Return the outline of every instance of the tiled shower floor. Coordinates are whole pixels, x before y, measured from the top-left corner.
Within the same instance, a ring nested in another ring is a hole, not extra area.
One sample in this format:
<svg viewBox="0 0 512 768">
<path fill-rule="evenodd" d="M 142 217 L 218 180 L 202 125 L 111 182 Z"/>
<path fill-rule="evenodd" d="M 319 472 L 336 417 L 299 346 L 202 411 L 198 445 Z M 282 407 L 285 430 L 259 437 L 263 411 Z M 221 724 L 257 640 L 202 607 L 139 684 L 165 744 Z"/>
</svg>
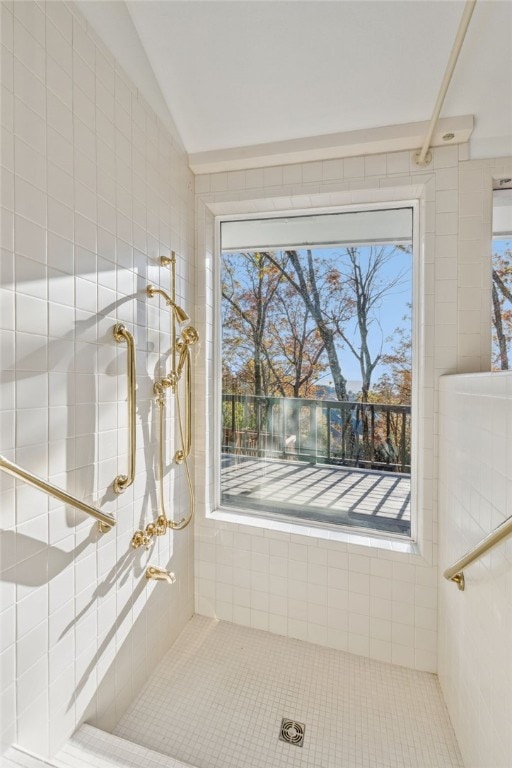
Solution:
<svg viewBox="0 0 512 768">
<path fill-rule="evenodd" d="M 139 696 L 117 726 L 115 734 L 201 768 L 449 768 L 463 765 L 436 677 L 342 652 L 195 615 L 162 661 Z M 305 723 L 305 738 L 303 748 L 278 740 L 282 717 Z"/>
</svg>

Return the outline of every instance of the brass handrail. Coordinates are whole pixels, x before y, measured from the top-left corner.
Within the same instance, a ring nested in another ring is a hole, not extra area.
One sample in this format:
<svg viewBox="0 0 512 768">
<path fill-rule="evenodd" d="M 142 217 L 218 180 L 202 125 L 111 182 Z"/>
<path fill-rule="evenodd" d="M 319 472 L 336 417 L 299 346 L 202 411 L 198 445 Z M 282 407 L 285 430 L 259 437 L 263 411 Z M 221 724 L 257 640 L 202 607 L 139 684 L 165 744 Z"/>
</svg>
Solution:
<svg viewBox="0 0 512 768">
<path fill-rule="evenodd" d="M 126 341 L 128 350 L 127 374 L 128 378 L 128 411 L 129 433 L 129 467 L 127 475 L 120 474 L 115 479 L 113 483 L 113 488 L 115 493 L 120 494 L 133 484 L 135 476 L 136 434 L 136 380 L 135 357 L 135 348 L 134 337 L 126 328 L 123 324 L 116 324 L 113 331 L 115 340 L 118 342 Z"/>
<path fill-rule="evenodd" d="M 449 568 L 445 570 L 443 575 L 448 580 L 455 582 L 458 586 L 459 590 L 463 591 L 465 587 L 464 568 L 472 563 L 512 533 L 512 516 L 510 516 L 493 531 L 490 533 Z"/>
<path fill-rule="evenodd" d="M 97 509 L 74 497 L 65 491 L 45 481 L 0 455 L 0 469 L 18 479 L 20 479 L 51 496 L 97 519 L 100 523 L 100 531 L 105 532 L 115 526 L 116 522 L 114 517 Z"/>
</svg>

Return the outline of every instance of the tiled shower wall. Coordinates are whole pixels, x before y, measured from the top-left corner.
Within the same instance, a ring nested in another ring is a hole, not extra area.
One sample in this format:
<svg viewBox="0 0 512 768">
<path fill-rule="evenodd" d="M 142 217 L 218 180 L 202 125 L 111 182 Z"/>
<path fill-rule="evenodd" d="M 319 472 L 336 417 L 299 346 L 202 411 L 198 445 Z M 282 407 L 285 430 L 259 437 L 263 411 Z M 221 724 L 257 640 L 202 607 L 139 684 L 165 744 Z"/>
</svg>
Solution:
<svg viewBox="0 0 512 768">
<path fill-rule="evenodd" d="M 1 473 L 1 620 L 2 746 L 15 742 L 43 755 L 53 753 L 83 719 L 109 730 L 193 612 L 192 534 L 188 529 L 160 539 L 150 552 L 130 548 L 132 532 L 156 517 L 155 476 L 158 436 L 152 389 L 153 378 L 164 371 L 169 345 L 169 312 L 155 300 L 148 301 L 144 293 L 148 281 L 169 289 L 169 273 L 157 265 L 159 255 L 178 252 L 179 300 L 192 309 L 194 228 L 193 178 L 178 137 L 163 126 L 72 4 L 61 2 L 2 2 L 2 98 L 1 407 L 0 452 L 27 469 L 117 517 L 115 530 L 100 536 L 92 520 Z M 134 485 L 118 498 L 111 489 L 114 477 L 127 469 L 126 345 L 113 341 L 113 326 L 118 320 L 134 333 L 137 351 L 137 471 Z M 188 506 L 183 469 L 168 469 L 165 483 L 170 515 L 181 516 Z M 143 575 L 147 562 L 173 569 L 177 584 L 147 583 Z M 173 434 L 173 410 L 169 407 L 168 435 Z M 167 457 L 175 442 L 169 436 Z"/>
<path fill-rule="evenodd" d="M 421 225 L 419 263 L 423 265 L 422 325 L 418 372 L 421 383 L 419 398 L 419 548 L 415 552 L 383 540 L 321 532 L 314 528 L 274 525 L 229 514 L 210 514 L 215 509 L 214 454 L 218 447 L 213 426 L 215 360 L 211 354 L 201 360 L 196 382 L 198 402 L 205 402 L 205 411 L 199 410 L 197 477 L 200 506 L 197 525 L 196 566 L 196 610 L 200 613 L 423 670 L 437 671 L 437 541 L 438 381 L 441 374 L 485 369 L 490 359 L 490 256 L 492 177 L 505 170 L 504 160 L 478 164 L 468 160 L 468 146 L 435 148 L 432 165 L 420 170 L 405 152 L 197 176 L 197 314 L 205 337 L 213 339 L 215 279 L 215 217 L 228 214 L 267 213 L 416 199 L 420 201 Z"/>
<path fill-rule="evenodd" d="M 511 704 L 512 666 L 510 647 L 512 632 L 512 543 L 511 539 L 503 542 L 477 562 L 465 569 L 466 589 L 461 593 L 454 584 L 442 579 L 440 585 L 440 639 L 439 676 L 466 768 L 506 768 L 512 764 Z M 454 562 L 512 514 L 512 372 L 445 377 L 440 382 L 440 553 L 445 566 Z"/>
</svg>

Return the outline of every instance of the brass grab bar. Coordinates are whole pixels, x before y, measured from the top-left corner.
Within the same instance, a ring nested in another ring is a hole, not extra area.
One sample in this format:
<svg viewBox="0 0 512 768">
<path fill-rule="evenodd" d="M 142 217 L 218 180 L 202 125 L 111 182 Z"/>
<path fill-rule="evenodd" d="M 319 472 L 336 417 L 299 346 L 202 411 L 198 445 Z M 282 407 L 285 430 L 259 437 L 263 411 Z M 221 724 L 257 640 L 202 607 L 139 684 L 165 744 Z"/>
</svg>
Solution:
<svg viewBox="0 0 512 768">
<path fill-rule="evenodd" d="M 451 580 L 458 585 L 459 590 L 463 591 L 465 587 L 464 568 L 472 563 L 512 533 L 512 516 L 510 516 L 493 531 L 490 533 L 468 552 L 449 568 L 445 570 L 443 575 L 447 580 Z"/>
<path fill-rule="evenodd" d="M 65 491 L 45 481 L 0 455 L 0 469 L 18 479 L 20 479 L 51 496 L 93 517 L 99 521 L 101 532 L 105 532 L 115 526 L 116 522 L 114 517 L 97 509 L 74 497 Z"/>
<path fill-rule="evenodd" d="M 116 494 L 120 494 L 133 484 L 135 475 L 136 437 L 136 380 L 135 357 L 135 348 L 134 337 L 126 328 L 123 324 L 116 324 L 113 331 L 114 337 L 117 342 L 121 342 L 126 341 L 128 350 L 127 374 L 128 378 L 128 410 L 129 432 L 129 469 L 127 475 L 120 474 L 115 479 L 113 483 L 113 489 Z"/>
<path fill-rule="evenodd" d="M 191 401 L 192 393 L 191 370 L 191 362 L 190 349 L 188 345 L 183 344 L 185 359 L 186 378 L 185 381 L 185 436 L 183 441 L 182 429 L 182 425 L 180 420 L 180 434 L 182 445 L 175 453 L 175 459 L 176 463 L 180 464 L 189 457 L 191 450 L 192 420 L 192 405 Z M 179 401 L 177 398 L 177 404 L 179 409 Z M 181 420 L 181 413 L 179 417 Z"/>
</svg>

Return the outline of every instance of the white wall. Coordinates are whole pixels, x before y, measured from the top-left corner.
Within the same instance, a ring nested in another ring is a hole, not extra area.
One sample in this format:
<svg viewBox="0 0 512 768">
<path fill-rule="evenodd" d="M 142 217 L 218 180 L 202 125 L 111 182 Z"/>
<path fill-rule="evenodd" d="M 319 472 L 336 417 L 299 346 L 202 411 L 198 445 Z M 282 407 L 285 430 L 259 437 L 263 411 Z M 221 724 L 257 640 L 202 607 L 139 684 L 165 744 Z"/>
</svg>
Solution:
<svg viewBox="0 0 512 768">
<path fill-rule="evenodd" d="M 193 612 L 193 540 L 189 529 L 160 539 L 151 552 L 131 550 L 132 532 L 155 517 L 156 501 L 153 465 L 158 443 L 152 392 L 153 376 L 163 371 L 169 343 L 169 313 L 143 294 L 148 280 L 168 288 L 169 274 L 157 266 L 158 255 L 177 250 L 180 302 L 191 309 L 194 235 L 193 179 L 179 138 L 167 131 L 71 3 L 2 2 L 2 97 L 1 406 L 0 451 L 26 468 L 115 515 L 119 521 L 114 531 L 100 536 L 91 520 L 1 473 L 1 620 L 2 748 L 16 741 L 23 747 L 43 754 L 52 754 L 84 718 L 109 730 Z M 138 369 L 137 470 L 135 485 L 119 498 L 112 493 L 112 479 L 127 468 L 126 347 L 112 340 L 114 322 L 123 321 L 136 337 Z M 173 517 L 185 511 L 187 501 L 183 470 L 171 470 L 165 482 Z M 145 581 L 144 571 L 147 561 L 174 569 L 178 579 L 174 587 Z"/>
<path fill-rule="evenodd" d="M 466 587 L 462 593 L 452 583 L 440 578 L 439 676 L 466 768 L 508 768 L 512 763 L 512 702 L 510 694 L 512 687 L 512 539 L 508 539 L 464 571 Z M 446 376 L 440 384 L 440 558 L 442 569 L 450 565 L 512 514 L 512 373 Z"/>
<path fill-rule="evenodd" d="M 502 160 L 479 165 L 467 160 L 467 146 L 434 149 L 432 166 L 419 170 L 407 152 L 197 176 L 197 316 L 206 339 L 213 340 L 215 265 L 215 215 L 279 211 L 418 198 L 421 209 L 421 258 L 423 265 L 423 307 L 420 376 L 420 496 L 418 546 L 416 551 L 371 537 L 326 533 L 305 527 L 270 525 L 226 514 L 210 515 L 215 503 L 212 455 L 217 449 L 213 427 L 214 392 L 212 385 L 214 365 L 211 353 L 202 359 L 197 374 L 198 417 L 197 477 L 200 502 L 196 531 L 196 611 L 204 614 L 431 672 L 437 670 L 437 538 L 438 381 L 441 374 L 484 369 L 489 364 L 490 290 L 489 250 L 493 176 L 508 169 Z"/>
<path fill-rule="evenodd" d="M 457 233 L 456 215 L 451 215 L 451 198 L 457 198 L 459 147 L 436 151 L 433 169 L 417 172 L 406 152 L 196 177 L 198 245 L 198 277 L 207 263 L 207 281 L 199 288 L 198 306 L 206 299 L 205 328 L 211 337 L 214 247 L 212 240 L 214 214 L 251 212 L 415 199 L 421 200 L 424 284 L 427 294 L 423 325 L 427 332 L 421 345 L 426 351 L 419 408 L 421 429 L 422 500 L 419 531 L 421 546 L 420 551 L 374 538 L 327 533 L 321 538 L 315 530 L 304 527 L 250 527 L 234 517 L 218 520 L 208 516 L 214 501 L 212 455 L 216 447 L 212 433 L 208 435 L 204 453 L 197 457 L 203 488 L 201 515 L 198 519 L 196 557 L 196 609 L 202 613 L 419 669 L 435 670 L 437 637 L 434 494 L 434 404 L 436 375 L 447 368 L 446 350 L 455 362 L 457 341 L 454 329 L 456 295 L 442 288 L 456 270 L 457 248 L 449 248 Z M 207 405 L 212 408 L 211 376 L 212 360 L 200 383 L 209 387 Z M 447 348 L 434 350 L 433 341 L 437 328 Z M 435 248 L 443 267 L 436 275 Z M 433 290 L 439 285 L 440 303 L 435 302 Z M 440 236 L 436 236 L 437 221 L 444 223 Z"/>
</svg>

